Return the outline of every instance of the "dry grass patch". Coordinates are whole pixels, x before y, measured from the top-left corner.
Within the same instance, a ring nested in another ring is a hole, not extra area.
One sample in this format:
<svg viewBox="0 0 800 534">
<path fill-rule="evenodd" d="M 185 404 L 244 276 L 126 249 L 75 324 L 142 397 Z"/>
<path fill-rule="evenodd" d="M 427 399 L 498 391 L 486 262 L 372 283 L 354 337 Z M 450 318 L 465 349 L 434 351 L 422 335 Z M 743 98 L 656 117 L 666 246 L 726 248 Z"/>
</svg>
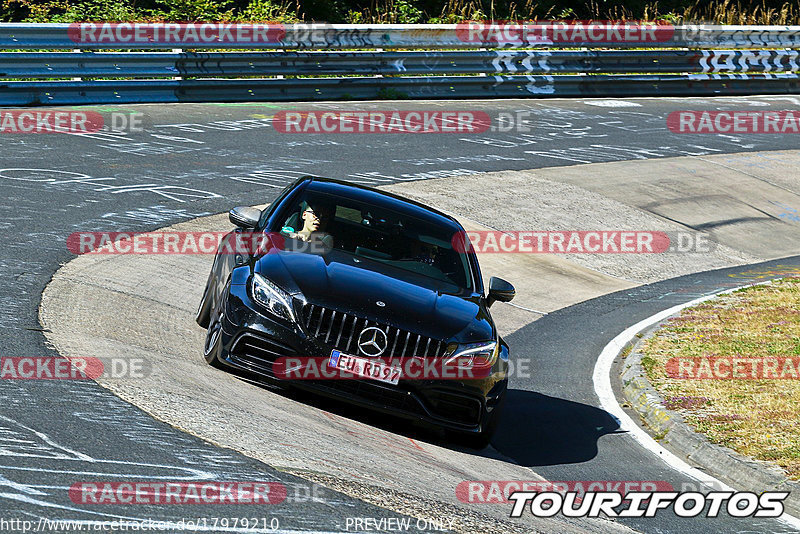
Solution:
<svg viewBox="0 0 800 534">
<path fill-rule="evenodd" d="M 679 412 L 694 429 L 706 435 L 712 442 L 727 446 L 749 457 L 774 463 L 784 469 L 790 478 L 800 481 L 800 379 L 727 379 L 706 380 L 670 378 L 665 364 L 672 358 L 697 358 L 734 357 L 757 358 L 795 358 L 795 368 L 800 354 L 800 277 L 791 277 L 766 285 L 756 286 L 725 295 L 683 311 L 680 315 L 669 320 L 643 344 L 643 366 L 650 381 L 664 398 L 666 407 Z"/>
</svg>

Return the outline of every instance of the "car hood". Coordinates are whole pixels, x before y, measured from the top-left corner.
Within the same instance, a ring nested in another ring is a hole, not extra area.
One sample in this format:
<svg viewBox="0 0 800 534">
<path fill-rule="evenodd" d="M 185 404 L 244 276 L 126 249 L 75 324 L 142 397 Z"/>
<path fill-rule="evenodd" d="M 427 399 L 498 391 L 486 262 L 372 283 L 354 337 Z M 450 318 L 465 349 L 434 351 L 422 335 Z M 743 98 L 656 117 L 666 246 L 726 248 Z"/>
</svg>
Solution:
<svg viewBox="0 0 800 534">
<path fill-rule="evenodd" d="M 357 263 L 351 255 L 335 250 L 324 255 L 279 251 L 274 251 L 259 258 L 255 266 L 256 272 L 272 281 L 293 295 L 298 306 L 302 306 L 303 301 L 393 326 L 437 339 L 462 342 L 470 342 L 494 339 L 494 327 L 478 295 L 468 292 L 453 294 L 445 293 L 436 287 L 438 282 L 364 259 Z M 385 304 L 381 308 L 379 301 Z"/>
</svg>

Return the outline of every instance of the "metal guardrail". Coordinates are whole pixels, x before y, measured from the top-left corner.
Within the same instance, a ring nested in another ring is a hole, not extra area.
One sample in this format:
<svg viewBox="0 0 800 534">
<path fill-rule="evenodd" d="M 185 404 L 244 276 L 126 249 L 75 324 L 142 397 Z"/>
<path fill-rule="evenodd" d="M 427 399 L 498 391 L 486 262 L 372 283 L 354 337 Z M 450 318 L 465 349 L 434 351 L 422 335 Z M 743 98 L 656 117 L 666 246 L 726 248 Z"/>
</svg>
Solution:
<svg viewBox="0 0 800 534">
<path fill-rule="evenodd" d="M 656 26 L 655 39 L 625 40 L 624 28 L 613 29 L 588 42 L 563 39 L 565 34 L 536 32 L 542 28 L 513 28 L 505 33 L 492 26 L 446 25 L 244 25 L 210 24 L 206 42 L 173 38 L 203 35 L 203 25 L 0 24 L 0 49 L 49 51 L 0 52 L 0 105 L 56 105 L 94 103 L 317 100 L 324 99 L 520 97 L 563 96 L 672 96 L 767 93 L 797 93 L 800 73 L 800 27 L 692 26 Z M 142 51 L 93 51 L 114 49 Z M 175 51 L 177 47 L 199 51 Z"/>
<path fill-rule="evenodd" d="M 112 53 L 104 52 L 0 53 L 0 76 L 25 78 L 91 77 L 114 78 L 181 76 L 190 77 L 232 76 L 319 75 L 384 75 L 463 74 L 634 73 L 783 72 L 800 72 L 799 52 L 794 50 L 739 51 L 735 50 L 690 51 L 686 50 L 559 50 L 548 51 L 518 50 L 476 50 L 472 51 L 414 52 L 389 51 L 383 52 L 236 52 L 180 53 L 164 52 Z"/>
<path fill-rule="evenodd" d="M 34 105 L 69 105 L 87 103 L 209 102 L 351 100 L 388 98 L 432 99 L 553 97 L 617 97 L 623 94 L 629 96 L 743 95 L 754 94 L 753 86 L 757 86 L 757 94 L 783 94 L 800 92 L 800 77 L 794 74 L 759 75 L 697 74 L 693 75 L 635 76 L 592 76 L 590 82 L 582 75 L 540 76 L 453 77 L 321 78 L 230 80 L 197 79 L 191 80 L 116 81 L 76 82 L 22 82 L 0 85 L 0 94 L 5 105 L 17 106 Z"/>
</svg>

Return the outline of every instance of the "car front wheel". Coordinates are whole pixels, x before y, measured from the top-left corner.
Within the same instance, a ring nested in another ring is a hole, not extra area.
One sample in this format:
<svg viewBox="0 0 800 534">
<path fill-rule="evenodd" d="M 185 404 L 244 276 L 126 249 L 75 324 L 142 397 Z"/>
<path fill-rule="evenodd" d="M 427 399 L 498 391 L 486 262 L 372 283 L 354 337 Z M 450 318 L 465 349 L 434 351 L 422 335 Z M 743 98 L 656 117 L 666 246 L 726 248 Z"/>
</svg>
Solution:
<svg viewBox="0 0 800 534">
<path fill-rule="evenodd" d="M 221 334 L 222 326 L 220 320 L 216 320 L 208 326 L 204 348 L 204 356 L 207 363 L 213 367 L 218 368 L 222 368 L 223 367 L 219 357 L 221 350 Z"/>
<path fill-rule="evenodd" d="M 210 289 L 210 284 L 207 284 L 196 314 L 195 321 L 202 327 L 208 328 L 210 320 L 210 301 L 209 297 Z"/>
</svg>

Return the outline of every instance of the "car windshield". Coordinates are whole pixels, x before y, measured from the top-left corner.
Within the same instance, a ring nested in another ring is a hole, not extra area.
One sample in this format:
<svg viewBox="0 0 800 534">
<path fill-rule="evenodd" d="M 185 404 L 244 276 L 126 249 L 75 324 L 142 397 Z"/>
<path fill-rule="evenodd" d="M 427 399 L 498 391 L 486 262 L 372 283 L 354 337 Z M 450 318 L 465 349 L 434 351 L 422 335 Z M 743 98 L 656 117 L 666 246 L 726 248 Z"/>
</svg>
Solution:
<svg viewBox="0 0 800 534">
<path fill-rule="evenodd" d="M 472 290 L 469 259 L 466 254 L 453 248 L 455 230 L 447 225 L 436 226 L 429 220 L 423 220 L 412 215 L 351 199 L 318 193 L 307 193 L 278 217 L 281 234 L 290 238 L 308 241 L 316 241 L 353 256 L 359 261 L 374 262 L 457 286 L 460 289 Z"/>
</svg>

